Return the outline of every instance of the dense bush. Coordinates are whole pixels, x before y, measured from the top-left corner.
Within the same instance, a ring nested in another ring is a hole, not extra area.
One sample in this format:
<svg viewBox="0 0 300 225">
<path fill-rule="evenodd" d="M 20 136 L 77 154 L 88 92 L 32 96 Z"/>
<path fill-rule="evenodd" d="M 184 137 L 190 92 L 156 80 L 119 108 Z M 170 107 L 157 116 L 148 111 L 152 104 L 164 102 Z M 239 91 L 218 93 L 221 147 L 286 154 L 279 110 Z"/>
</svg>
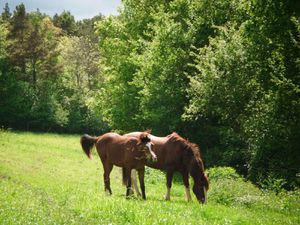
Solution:
<svg viewBox="0 0 300 225">
<path fill-rule="evenodd" d="M 247 181 L 237 174 L 233 168 L 227 167 L 215 167 L 208 170 L 210 183 L 210 189 L 208 193 L 208 197 L 209 201 L 211 201 L 226 205 L 240 205 L 246 207 L 266 208 L 272 207 L 273 210 L 279 212 L 283 210 L 290 210 L 296 207 L 300 200 L 300 191 L 298 190 L 287 192 L 281 188 L 278 189 L 277 181 L 272 181 L 266 182 L 262 189 L 260 189 L 249 181 Z"/>
</svg>

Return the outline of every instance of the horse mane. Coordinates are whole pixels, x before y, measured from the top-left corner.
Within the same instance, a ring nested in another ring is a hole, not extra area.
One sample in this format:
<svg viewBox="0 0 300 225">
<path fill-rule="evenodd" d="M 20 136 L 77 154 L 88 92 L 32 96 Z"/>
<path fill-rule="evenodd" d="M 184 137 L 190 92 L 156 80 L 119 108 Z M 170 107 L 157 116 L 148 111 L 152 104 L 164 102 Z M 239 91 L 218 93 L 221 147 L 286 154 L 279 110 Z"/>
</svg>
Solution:
<svg viewBox="0 0 300 225">
<path fill-rule="evenodd" d="M 192 152 L 196 159 L 201 159 L 201 156 L 200 149 L 197 144 L 189 142 L 187 139 L 185 139 L 175 132 L 174 132 L 167 136 L 171 141 L 177 142 L 181 142 L 187 150 L 192 151 Z"/>
<path fill-rule="evenodd" d="M 208 183 L 206 175 L 204 173 L 204 167 L 203 162 L 201 158 L 199 146 L 183 138 L 175 132 L 171 133 L 173 134 L 168 135 L 169 139 L 174 142 L 180 142 L 184 147 L 185 152 L 184 157 L 186 161 L 188 164 L 189 171 L 191 175 L 194 179 L 200 179 L 203 181 L 208 190 Z"/>
</svg>

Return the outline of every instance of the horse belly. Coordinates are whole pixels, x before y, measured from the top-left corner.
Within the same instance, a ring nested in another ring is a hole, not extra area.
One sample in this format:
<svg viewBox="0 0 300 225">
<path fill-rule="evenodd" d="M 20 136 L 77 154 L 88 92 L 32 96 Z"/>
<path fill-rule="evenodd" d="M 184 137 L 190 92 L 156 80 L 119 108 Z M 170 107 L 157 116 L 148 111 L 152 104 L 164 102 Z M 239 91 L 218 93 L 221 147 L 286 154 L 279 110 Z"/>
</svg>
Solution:
<svg viewBox="0 0 300 225">
<path fill-rule="evenodd" d="M 122 149 L 116 148 L 111 148 L 107 153 L 107 160 L 114 165 L 117 166 L 121 167 L 124 166 L 124 151 L 120 150 Z"/>
</svg>

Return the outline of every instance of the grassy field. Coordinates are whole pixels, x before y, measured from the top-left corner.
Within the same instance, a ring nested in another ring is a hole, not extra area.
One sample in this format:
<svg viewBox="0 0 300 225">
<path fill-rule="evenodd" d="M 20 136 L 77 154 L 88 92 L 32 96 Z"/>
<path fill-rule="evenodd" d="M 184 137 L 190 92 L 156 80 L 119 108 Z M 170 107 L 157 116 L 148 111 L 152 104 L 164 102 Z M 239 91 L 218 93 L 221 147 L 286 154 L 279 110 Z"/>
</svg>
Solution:
<svg viewBox="0 0 300 225">
<path fill-rule="evenodd" d="M 251 184 L 236 176 L 211 176 L 211 188 L 208 194 L 208 205 L 200 205 L 193 195 L 193 201 L 188 204 L 185 200 L 183 184 L 176 182 L 172 186 L 171 201 L 164 201 L 163 197 L 165 193 L 165 179 L 163 173 L 150 169 L 146 170 L 146 187 L 147 201 L 137 198 L 125 199 L 125 187 L 121 185 L 121 171 L 115 166 L 111 176 L 112 197 L 104 194 L 102 167 L 100 160 L 96 155 L 92 161 L 87 159 L 80 147 L 78 135 L 65 135 L 24 133 L 0 131 L 0 224 L 300 224 L 300 192 L 284 192 L 277 195 L 272 192 L 261 191 Z"/>
</svg>

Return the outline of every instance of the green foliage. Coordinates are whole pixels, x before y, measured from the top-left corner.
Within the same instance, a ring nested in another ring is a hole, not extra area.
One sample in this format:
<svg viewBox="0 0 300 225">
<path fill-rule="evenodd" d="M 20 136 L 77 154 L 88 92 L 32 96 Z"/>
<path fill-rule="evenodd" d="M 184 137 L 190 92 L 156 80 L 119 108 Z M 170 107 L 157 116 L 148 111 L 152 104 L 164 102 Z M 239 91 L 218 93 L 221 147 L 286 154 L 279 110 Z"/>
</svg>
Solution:
<svg viewBox="0 0 300 225">
<path fill-rule="evenodd" d="M 195 76 L 190 76 L 190 87 L 188 91 L 190 97 L 190 101 L 183 119 L 198 121 L 201 123 L 210 123 L 214 130 L 218 138 L 214 144 L 224 148 L 220 161 L 226 165 L 231 165 L 243 170 L 247 163 L 250 153 L 245 142 L 245 135 L 241 127 L 241 122 L 243 118 L 248 116 L 247 110 L 249 102 L 255 101 L 258 96 L 255 95 L 260 88 L 255 79 L 259 71 L 255 70 L 257 63 L 249 61 L 250 54 L 246 51 L 249 47 L 246 41 L 244 41 L 242 36 L 243 26 L 237 31 L 232 24 L 229 28 L 225 27 L 219 28 L 220 34 L 215 38 L 210 38 L 210 45 L 202 48 L 195 55 L 196 69 L 200 72 Z"/>
<path fill-rule="evenodd" d="M 234 207 L 241 206 L 253 210 L 267 209 L 269 206 L 273 214 L 280 212 L 288 213 L 285 215 L 291 215 L 287 212 L 295 212 L 298 210 L 294 208 L 299 202 L 299 190 L 287 192 L 281 187 L 284 183 L 283 180 L 273 180 L 269 179 L 262 185 L 263 189 L 260 189 L 248 181 L 246 181 L 237 174 L 233 168 L 227 167 L 216 167 L 208 170 L 210 182 L 209 200 L 224 205 Z M 288 218 L 286 223 L 292 223 Z"/>
<path fill-rule="evenodd" d="M 1 98 L 0 121 L 1 126 L 23 129 L 50 131 L 85 132 L 102 133 L 109 128 L 101 121 L 101 116 L 95 109 L 98 103 L 90 103 L 95 101 L 94 97 L 100 87 L 103 80 L 98 65 L 99 55 L 95 41 L 90 39 L 96 35 L 81 33 L 81 37 L 65 36 L 64 30 L 70 35 L 76 33 L 74 17 L 68 12 L 63 12 L 57 19 L 60 27 L 56 27 L 49 17 L 39 12 L 26 13 L 24 4 L 20 4 L 16 9 L 12 17 L 1 22 L 0 45 L 1 49 L 0 53 L 1 67 L 0 78 L 1 82 L 0 87 Z M 78 31 L 82 31 L 89 26 L 92 21 L 86 20 L 86 24 L 81 25 Z M 5 7 L 4 15 L 8 14 Z"/>
<path fill-rule="evenodd" d="M 21 82 L 17 81 L 10 70 L 9 66 L 6 64 L 2 64 L 2 70 L 0 76 L 0 95 L 1 93 L 0 106 L 1 104 L 0 111 L 1 125 L 7 127 L 11 127 L 22 128 L 27 127 L 27 122 L 31 117 L 30 111 L 34 97 L 34 93 L 32 89 L 28 85 L 26 82 Z"/>
<path fill-rule="evenodd" d="M 103 77 L 105 77 L 105 83 L 103 89 L 100 94 L 101 98 L 100 107 L 101 112 L 104 116 L 104 118 L 112 128 L 120 130 L 133 129 L 136 123 L 134 119 L 135 114 L 138 110 L 138 103 L 136 97 L 137 90 L 134 86 L 130 85 L 136 67 L 133 62 L 128 56 L 131 50 L 135 49 L 134 42 L 128 42 L 127 34 L 125 32 L 125 26 L 122 21 L 113 20 L 112 16 L 102 20 L 98 27 L 98 34 L 101 34 L 100 42 L 101 66 L 103 73 Z"/>
<path fill-rule="evenodd" d="M 3 11 L 1 15 L 2 20 L 7 21 L 11 18 L 11 14 L 8 3 L 5 3 L 5 8 L 4 6 Z"/>
<path fill-rule="evenodd" d="M 0 18 L 0 59 L 1 61 L 5 58 L 7 57 L 7 49 L 6 49 L 8 45 L 7 37 L 8 33 L 8 31 L 7 24 L 3 21 Z"/>
<path fill-rule="evenodd" d="M 263 4 L 255 4 L 253 9 L 245 8 L 249 16 L 241 25 L 237 26 L 236 21 L 228 21 L 225 26 L 216 27 L 220 30 L 215 38 L 210 38 L 209 45 L 199 49 L 195 54 L 195 67 L 199 71 L 197 75 L 190 76 L 190 87 L 189 91 L 190 101 L 183 118 L 195 121 L 202 125 L 208 121 L 214 129 L 216 137 L 215 144 L 225 149 L 219 157 L 223 165 L 230 165 L 245 173 L 249 172 L 250 177 L 254 182 L 272 175 L 274 179 L 284 178 L 289 180 L 288 184 L 297 186 L 296 174 L 299 169 L 299 157 L 296 152 L 300 142 L 295 141 L 299 135 L 299 114 L 300 110 L 299 103 L 299 84 L 297 60 L 289 60 L 300 56 L 295 55 L 299 31 L 296 25 L 288 4 L 280 4 L 276 1 L 271 1 Z M 276 22 L 268 19 L 262 15 L 262 7 L 269 17 L 279 18 Z M 280 23 L 282 28 L 280 32 L 274 30 Z M 217 148 L 217 152 L 221 150 Z"/>
<path fill-rule="evenodd" d="M 278 193 L 283 192 L 285 191 L 284 186 L 288 183 L 283 179 L 275 179 L 270 176 L 267 179 L 263 180 L 261 184 L 259 185 L 263 188 L 261 189 L 269 190 L 273 191 L 278 194 Z"/>
<path fill-rule="evenodd" d="M 73 35 L 75 34 L 77 30 L 74 16 L 69 12 L 71 11 L 66 11 L 64 10 L 60 15 L 56 14 L 54 15 L 53 20 L 54 25 L 60 28 L 68 35 Z"/>
<path fill-rule="evenodd" d="M 84 19 L 80 21 L 76 21 L 76 25 L 77 29 L 76 36 L 80 36 L 87 37 L 93 41 L 93 43 L 97 43 L 98 41 L 98 36 L 95 31 L 96 30 L 96 26 L 94 25 L 105 17 L 100 14 L 97 16 L 92 17 L 94 18 L 88 19 Z"/>
<path fill-rule="evenodd" d="M 120 15 L 107 17 L 97 16 L 88 20 L 75 22 L 73 15 L 67 11 L 50 19 L 46 15 L 36 12 L 27 13 L 24 4 L 19 4 L 11 16 L 8 5 L 5 6 L 0 25 L 0 125 L 7 127 L 58 131 L 104 133 L 109 128 L 123 132 L 152 128 L 153 134 L 165 136 L 172 131 L 176 131 L 201 147 L 201 152 L 206 166 L 230 166 L 250 180 L 280 193 L 282 187 L 287 188 L 299 187 L 300 155 L 300 126 L 299 50 L 300 46 L 299 5 L 294 1 L 272 0 L 265 1 L 257 0 L 246 1 L 242 0 L 191 1 L 177 0 L 172 1 L 124 0 Z"/>
<path fill-rule="evenodd" d="M 26 79 L 28 80 L 27 76 L 25 76 L 26 68 L 26 60 L 27 56 L 25 50 L 27 46 L 26 45 L 28 42 L 28 35 L 27 31 L 29 28 L 29 23 L 24 4 L 19 4 L 16 8 L 10 22 L 9 36 L 7 37 L 11 40 L 8 47 L 9 57 L 10 60 L 14 65 L 16 71 L 19 72 L 19 76 L 23 79 L 22 80 Z"/>
<path fill-rule="evenodd" d="M 100 57 L 98 52 L 97 47 L 89 38 L 85 37 L 75 37 L 64 37 L 60 39 L 60 42 L 58 47 L 60 52 L 60 62 L 64 67 L 64 75 L 61 80 L 66 88 L 70 89 L 74 89 L 87 88 L 90 90 L 95 90 L 101 86 L 103 80 L 98 63 Z"/>
<path fill-rule="evenodd" d="M 148 1 L 127 0 L 123 2 L 124 6 L 119 17 L 108 17 L 98 23 L 98 33 L 100 37 L 101 64 L 105 80 L 101 97 L 100 109 L 105 119 L 113 129 L 128 131 L 152 128 L 154 134 L 165 135 L 174 130 L 181 132 L 192 140 L 201 144 L 206 165 L 227 165 L 232 166 L 255 182 L 259 182 L 272 175 L 273 179 L 287 179 L 287 187 L 299 186 L 296 175 L 299 170 L 300 160 L 297 150 L 299 146 L 299 115 L 300 111 L 299 96 L 299 21 L 294 2 L 276 1 L 192 1 L 188 2 L 179 0 L 168 2 L 157 1 L 153 4 Z"/>
<path fill-rule="evenodd" d="M 238 174 L 237 173 L 235 169 L 231 167 L 211 167 L 207 172 L 209 175 L 209 180 L 214 180 L 231 179 L 238 179 L 242 177 Z"/>
<path fill-rule="evenodd" d="M 62 96 L 59 101 L 65 103 L 63 108 L 67 113 L 66 130 L 74 132 L 85 132 L 89 131 L 95 133 L 102 133 L 108 129 L 107 125 L 103 123 L 101 114 L 96 110 L 99 104 L 97 100 L 98 93 L 103 81 L 102 75 L 98 65 L 99 55 L 95 44 L 87 37 L 72 37 L 62 37 L 59 44 L 60 58 L 59 60 L 62 65 L 64 70 L 60 77 L 59 87 Z"/>
<path fill-rule="evenodd" d="M 113 128 L 117 128 L 125 131 L 143 129 L 150 127 L 157 133 L 164 133 L 179 128 L 181 123 L 180 116 L 183 112 L 184 104 L 186 100 L 185 95 L 185 91 L 187 84 L 187 79 L 182 75 L 187 68 L 187 62 L 189 55 L 186 51 L 185 47 L 190 45 L 191 40 L 191 36 L 184 33 L 188 31 L 185 20 L 179 20 L 178 14 L 169 14 L 168 10 L 184 9 L 187 7 L 186 3 L 179 1 L 171 5 L 161 3 L 157 2 L 153 4 L 149 2 L 139 3 L 135 1 L 126 1 L 123 13 L 117 18 L 112 17 L 102 21 L 98 25 L 98 32 L 100 36 L 100 48 L 103 58 L 101 66 L 105 68 L 104 72 L 107 79 L 102 101 L 104 102 L 103 112 L 109 123 Z M 138 7 L 149 9 L 142 11 Z"/>
</svg>

